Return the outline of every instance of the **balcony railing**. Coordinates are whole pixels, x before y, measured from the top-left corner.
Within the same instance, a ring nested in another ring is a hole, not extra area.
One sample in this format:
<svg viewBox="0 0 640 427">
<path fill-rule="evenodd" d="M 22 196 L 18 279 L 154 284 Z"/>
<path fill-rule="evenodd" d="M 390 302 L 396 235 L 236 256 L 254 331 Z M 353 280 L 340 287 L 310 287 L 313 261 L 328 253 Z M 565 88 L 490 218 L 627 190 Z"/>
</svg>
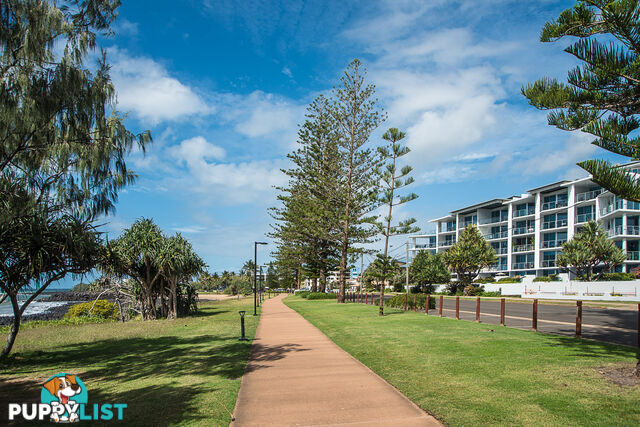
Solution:
<svg viewBox="0 0 640 427">
<path fill-rule="evenodd" d="M 460 224 L 460 229 L 464 229 L 468 227 L 466 226 L 473 225 L 477 225 L 477 223 L 475 222 L 467 222 Z"/>
<path fill-rule="evenodd" d="M 508 265 L 504 264 L 492 264 L 494 265 L 490 265 L 488 268 L 489 271 L 504 271 L 508 270 Z"/>
<path fill-rule="evenodd" d="M 452 246 L 455 242 L 455 240 L 446 240 L 442 242 L 439 242 L 439 247 L 443 247 Z"/>
<path fill-rule="evenodd" d="M 545 241 L 541 242 L 541 249 L 552 248 L 560 247 L 568 240 L 564 239 L 558 239 L 560 240 Z"/>
<path fill-rule="evenodd" d="M 513 252 L 523 252 L 534 251 L 534 245 L 532 244 L 527 244 L 523 245 L 517 245 L 513 246 Z"/>
<path fill-rule="evenodd" d="M 497 248 L 493 247 L 495 248 L 493 248 L 497 255 L 503 255 L 508 253 L 508 249 L 507 247 Z"/>
<path fill-rule="evenodd" d="M 640 226 L 627 226 L 626 229 L 626 233 L 624 233 L 624 228 L 621 226 L 616 226 L 613 228 L 608 230 L 607 232 L 609 237 L 624 235 L 640 235 Z"/>
<path fill-rule="evenodd" d="M 640 226 L 627 226 L 627 235 L 640 235 Z"/>
<path fill-rule="evenodd" d="M 523 262 L 519 263 L 514 263 L 513 266 L 513 270 L 531 269 L 534 268 L 534 263 L 532 262 Z"/>
<path fill-rule="evenodd" d="M 556 267 L 556 260 L 542 260 L 541 263 L 541 267 L 545 268 L 546 267 Z"/>
<path fill-rule="evenodd" d="M 436 247 L 435 243 L 431 244 L 417 244 L 413 247 L 416 249 L 429 249 L 436 248 Z"/>
<path fill-rule="evenodd" d="M 557 200 L 559 201 L 551 202 L 547 202 L 542 205 L 542 211 L 547 210 L 564 207 L 567 207 L 568 204 L 566 200 Z"/>
<path fill-rule="evenodd" d="M 575 202 L 579 202 L 584 201 L 595 199 L 598 195 L 602 193 L 604 191 L 601 189 L 598 190 L 595 190 L 587 192 L 579 193 L 578 192 L 575 196 Z"/>
<path fill-rule="evenodd" d="M 624 209 L 624 202 L 623 200 L 619 200 L 614 203 L 610 204 L 606 206 L 601 209 L 601 215 L 604 215 L 603 216 L 615 211 L 615 210 Z"/>
<path fill-rule="evenodd" d="M 525 209 L 515 210 L 513 214 L 514 219 L 515 218 L 528 215 L 534 215 L 535 213 L 535 208 L 533 207 L 529 207 L 531 208 Z"/>
<path fill-rule="evenodd" d="M 485 239 L 490 240 L 503 238 L 507 238 L 508 236 L 508 231 L 501 231 L 503 232 L 492 233 L 484 235 Z"/>
<path fill-rule="evenodd" d="M 636 261 L 640 260 L 640 251 L 628 251 L 626 252 L 627 258 L 627 260 Z"/>
<path fill-rule="evenodd" d="M 530 226 L 528 227 L 522 227 L 514 228 L 513 230 L 513 234 L 515 235 L 528 234 L 533 233 L 535 232 L 535 228 L 534 226 Z"/>
<path fill-rule="evenodd" d="M 480 222 L 481 225 L 492 224 L 496 223 L 505 222 L 509 219 L 507 218 L 501 218 L 491 217 L 490 219 L 484 220 Z"/>
<path fill-rule="evenodd" d="M 587 214 L 580 214 L 576 216 L 576 222 L 577 224 L 582 223 L 589 222 L 587 221 L 595 220 L 595 217 L 593 213 L 589 213 Z"/>
<path fill-rule="evenodd" d="M 441 233 L 453 232 L 457 231 L 456 230 L 455 226 L 449 226 L 447 227 L 442 229 Z"/>
<path fill-rule="evenodd" d="M 550 229 L 555 228 L 566 227 L 568 223 L 569 222 L 565 219 L 561 219 L 563 220 L 550 221 L 546 222 L 543 223 L 543 229 Z"/>
</svg>

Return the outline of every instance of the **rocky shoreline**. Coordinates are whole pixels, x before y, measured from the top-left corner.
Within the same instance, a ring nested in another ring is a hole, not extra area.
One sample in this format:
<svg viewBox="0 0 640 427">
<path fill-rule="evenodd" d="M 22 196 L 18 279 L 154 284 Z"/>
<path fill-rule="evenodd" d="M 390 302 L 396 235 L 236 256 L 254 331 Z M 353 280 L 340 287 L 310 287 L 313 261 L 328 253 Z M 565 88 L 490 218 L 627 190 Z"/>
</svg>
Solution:
<svg viewBox="0 0 640 427">
<path fill-rule="evenodd" d="M 57 292 L 49 294 L 37 300 L 39 302 L 66 302 L 66 304 L 52 307 L 41 313 L 22 316 L 22 323 L 35 320 L 58 320 L 62 319 L 72 305 L 83 302 L 87 302 L 94 301 L 98 296 L 102 299 L 113 301 L 113 296 L 108 293 L 102 294 L 94 292 Z M 10 325 L 13 320 L 13 316 L 0 316 L 0 326 Z"/>
<path fill-rule="evenodd" d="M 36 320 L 58 320 L 62 319 L 67 312 L 70 306 L 74 305 L 74 302 L 70 302 L 61 306 L 52 307 L 45 312 L 36 314 L 22 316 L 21 323 Z M 0 316 L 0 326 L 10 325 L 13 321 L 13 316 Z"/>
</svg>

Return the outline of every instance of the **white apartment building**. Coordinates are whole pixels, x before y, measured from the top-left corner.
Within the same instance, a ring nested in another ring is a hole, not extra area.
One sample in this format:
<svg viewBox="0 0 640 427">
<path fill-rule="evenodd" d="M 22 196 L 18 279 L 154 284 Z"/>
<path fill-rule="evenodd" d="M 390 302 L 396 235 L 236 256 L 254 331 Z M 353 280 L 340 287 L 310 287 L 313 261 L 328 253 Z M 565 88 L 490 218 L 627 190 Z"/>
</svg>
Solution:
<svg viewBox="0 0 640 427">
<path fill-rule="evenodd" d="M 600 187 L 588 178 L 569 181 L 561 181 L 529 190 L 524 194 L 503 199 L 495 199 L 454 210 L 449 215 L 429 221 L 436 224 L 436 233 L 409 236 L 410 258 L 414 257 L 417 251 L 445 252 L 458 238 L 463 229 L 470 224 L 475 224 L 497 253 L 498 262 L 481 273 L 486 276 L 500 273 L 511 276 L 527 274 L 541 276 L 560 272 L 555 263 L 557 254 L 561 252 L 563 243 L 570 239 L 589 220 L 597 220 L 607 232 L 610 239 L 627 254 L 627 260 L 617 270 L 628 272 L 640 264 L 640 204 L 621 199 Z M 640 161 L 620 166 L 640 174 Z"/>
</svg>

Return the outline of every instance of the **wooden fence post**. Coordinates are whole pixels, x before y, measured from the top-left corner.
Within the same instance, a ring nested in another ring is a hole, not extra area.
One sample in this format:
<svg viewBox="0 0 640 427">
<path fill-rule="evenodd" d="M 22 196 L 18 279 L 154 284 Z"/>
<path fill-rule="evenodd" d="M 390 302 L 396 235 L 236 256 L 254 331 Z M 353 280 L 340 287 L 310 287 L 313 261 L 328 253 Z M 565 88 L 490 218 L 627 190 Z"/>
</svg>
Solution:
<svg viewBox="0 0 640 427">
<path fill-rule="evenodd" d="M 430 302 L 430 296 L 428 293 L 426 297 L 425 310 L 425 314 L 428 315 Z"/>
<path fill-rule="evenodd" d="M 505 326 L 505 298 L 501 298 L 501 326 Z"/>
<path fill-rule="evenodd" d="M 414 297 L 414 312 L 417 311 L 417 294 L 415 294 Z"/>
<path fill-rule="evenodd" d="M 537 331 L 537 326 L 538 306 L 538 299 L 534 299 L 533 302 L 533 308 L 532 323 L 532 327 L 533 331 Z"/>
<path fill-rule="evenodd" d="M 441 294 L 440 299 L 440 301 L 439 314 L 441 318 L 443 315 L 443 297 Z"/>
<path fill-rule="evenodd" d="M 404 311 L 408 310 L 407 309 L 407 295 L 405 292 L 404 297 Z"/>
<path fill-rule="evenodd" d="M 576 337 L 579 338 L 581 337 L 581 333 L 582 313 L 582 301 L 578 300 L 580 301 L 576 301 L 577 305 L 576 327 Z"/>
<path fill-rule="evenodd" d="M 480 314 L 480 297 L 477 297 L 476 306 L 476 323 L 478 323 L 480 322 L 479 318 Z"/>
<path fill-rule="evenodd" d="M 456 296 L 456 319 L 460 320 L 459 319 L 459 296 Z"/>
</svg>

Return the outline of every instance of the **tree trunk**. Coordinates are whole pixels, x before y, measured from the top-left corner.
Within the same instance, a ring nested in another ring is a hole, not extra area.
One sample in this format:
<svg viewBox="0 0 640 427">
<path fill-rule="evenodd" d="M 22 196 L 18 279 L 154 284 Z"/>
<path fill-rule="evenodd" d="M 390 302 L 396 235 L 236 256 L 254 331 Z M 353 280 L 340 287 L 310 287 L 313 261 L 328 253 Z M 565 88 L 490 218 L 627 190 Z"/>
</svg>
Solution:
<svg viewBox="0 0 640 427">
<path fill-rule="evenodd" d="M 0 356 L 0 360 L 5 360 L 10 352 L 13 346 L 19 330 L 20 325 L 21 317 L 20 309 L 18 304 L 17 295 L 9 295 L 9 298 L 12 305 L 13 315 L 14 313 L 13 320 L 6 344 Z"/>
<path fill-rule="evenodd" d="M 380 285 L 380 291 L 379 310 L 379 316 L 383 316 L 384 314 L 384 295 L 385 285 L 385 281 L 382 281 Z"/>
<path fill-rule="evenodd" d="M 170 307 L 169 318 L 176 318 L 178 317 L 177 308 L 177 282 L 173 279 L 170 284 Z"/>
<path fill-rule="evenodd" d="M 327 285 L 326 280 L 326 274 L 323 267 L 322 269 L 321 267 L 319 274 L 320 292 L 325 292 L 326 290 Z"/>
<path fill-rule="evenodd" d="M 633 371 L 633 375 L 640 378 L 640 355 L 637 360 L 636 366 L 635 367 Z"/>
</svg>

